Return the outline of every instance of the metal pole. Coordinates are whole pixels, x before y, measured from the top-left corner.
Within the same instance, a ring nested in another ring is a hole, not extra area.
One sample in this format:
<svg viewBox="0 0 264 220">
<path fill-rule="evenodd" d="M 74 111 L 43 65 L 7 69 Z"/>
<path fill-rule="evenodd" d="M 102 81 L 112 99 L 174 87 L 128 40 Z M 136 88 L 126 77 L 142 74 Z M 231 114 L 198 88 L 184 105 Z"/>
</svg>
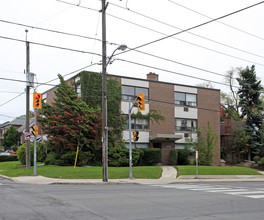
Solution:
<svg viewBox="0 0 264 220">
<path fill-rule="evenodd" d="M 37 138 L 35 135 L 34 140 L 34 175 L 37 175 L 37 149 L 36 138 Z M 34 119 L 34 126 L 37 126 L 37 110 L 35 107 L 34 112 L 34 116 L 35 114 Z"/>
<path fill-rule="evenodd" d="M 106 20 L 105 11 L 106 7 L 105 4 L 105 0 L 102 0 L 102 153 L 103 173 L 103 180 L 104 182 L 108 182 L 108 137 L 107 118 L 107 92 L 106 65 Z"/>
<path fill-rule="evenodd" d="M 130 173 L 129 177 L 130 179 L 134 178 L 132 176 L 132 151 L 131 136 L 131 98 L 129 95 L 129 163 Z"/>
<path fill-rule="evenodd" d="M 26 29 L 26 72 L 27 78 L 26 95 L 26 132 L 29 132 L 29 96 L 30 92 L 29 79 L 30 68 L 29 53 L 29 42 L 27 40 L 27 33 L 28 31 Z M 30 160 L 30 142 L 28 139 L 26 142 L 26 169 L 29 170 L 30 170 L 31 165 Z"/>
<path fill-rule="evenodd" d="M 196 150 L 196 179 L 198 179 L 198 150 Z"/>
</svg>

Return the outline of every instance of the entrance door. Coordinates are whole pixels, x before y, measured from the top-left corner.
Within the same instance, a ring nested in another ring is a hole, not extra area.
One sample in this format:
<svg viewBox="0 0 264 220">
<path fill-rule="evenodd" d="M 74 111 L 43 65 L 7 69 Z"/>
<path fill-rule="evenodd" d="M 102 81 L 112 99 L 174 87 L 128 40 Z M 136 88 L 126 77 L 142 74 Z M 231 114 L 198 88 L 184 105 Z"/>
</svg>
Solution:
<svg viewBox="0 0 264 220">
<path fill-rule="evenodd" d="M 162 148 L 162 144 L 160 143 L 153 143 L 153 148 L 157 148 L 161 149 Z"/>
</svg>

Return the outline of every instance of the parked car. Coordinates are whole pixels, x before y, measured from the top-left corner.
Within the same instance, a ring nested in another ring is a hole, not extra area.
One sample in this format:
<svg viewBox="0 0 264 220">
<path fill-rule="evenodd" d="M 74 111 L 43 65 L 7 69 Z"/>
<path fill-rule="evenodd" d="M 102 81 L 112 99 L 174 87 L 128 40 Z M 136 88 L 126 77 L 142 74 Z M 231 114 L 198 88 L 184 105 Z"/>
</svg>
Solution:
<svg viewBox="0 0 264 220">
<path fill-rule="evenodd" d="M 0 155 L 12 155 L 9 153 L 3 152 L 5 153 L 0 153 Z"/>
</svg>

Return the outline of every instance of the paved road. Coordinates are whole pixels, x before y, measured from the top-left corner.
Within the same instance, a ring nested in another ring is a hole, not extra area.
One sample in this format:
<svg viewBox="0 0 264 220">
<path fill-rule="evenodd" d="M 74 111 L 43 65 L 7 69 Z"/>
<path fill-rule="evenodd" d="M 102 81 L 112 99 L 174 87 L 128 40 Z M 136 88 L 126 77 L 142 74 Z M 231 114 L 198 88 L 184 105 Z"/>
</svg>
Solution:
<svg viewBox="0 0 264 220">
<path fill-rule="evenodd" d="M 213 184 L 181 184 L 155 185 L 118 184 L 102 185 L 38 185 L 20 184 L 0 179 L 0 220 L 44 220 L 48 219 L 95 220 L 107 219 L 112 220 L 153 220 L 158 219 L 167 220 L 182 219 L 203 220 L 230 219 L 234 220 L 253 219 L 263 219 L 264 213 L 264 202 L 263 198 L 253 198 L 242 195 L 232 194 L 228 190 L 234 190 L 231 192 L 255 192 L 251 195 L 257 195 L 256 191 L 261 191 L 259 195 L 263 195 L 264 187 L 262 183 Z"/>
</svg>

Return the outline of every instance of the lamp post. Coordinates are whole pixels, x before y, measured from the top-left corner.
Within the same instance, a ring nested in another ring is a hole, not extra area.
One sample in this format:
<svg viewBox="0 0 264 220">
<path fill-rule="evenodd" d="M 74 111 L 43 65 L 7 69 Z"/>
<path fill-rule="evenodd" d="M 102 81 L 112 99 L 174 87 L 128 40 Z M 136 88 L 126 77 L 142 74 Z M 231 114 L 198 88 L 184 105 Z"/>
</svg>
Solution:
<svg viewBox="0 0 264 220">
<path fill-rule="evenodd" d="M 108 137 L 107 112 L 107 84 L 106 69 L 112 58 L 117 50 L 122 50 L 122 51 L 126 50 L 127 46 L 122 44 L 123 45 L 121 45 L 113 51 L 106 64 L 106 56 L 103 60 L 103 64 L 102 83 L 102 153 L 103 173 L 103 180 L 104 182 L 108 182 Z M 102 53 L 105 54 L 107 53 Z"/>
<path fill-rule="evenodd" d="M 121 45 L 113 51 L 107 62 L 106 51 L 106 26 L 105 11 L 107 6 L 105 4 L 105 0 L 102 0 L 102 153 L 103 173 L 103 182 L 108 182 L 108 135 L 107 114 L 107 86 L 106 69 L 112 58 L 117 50 L 122 50 L 122 51 L 126 50 L 127 46 L 125 45 Z"/>
</svg>

